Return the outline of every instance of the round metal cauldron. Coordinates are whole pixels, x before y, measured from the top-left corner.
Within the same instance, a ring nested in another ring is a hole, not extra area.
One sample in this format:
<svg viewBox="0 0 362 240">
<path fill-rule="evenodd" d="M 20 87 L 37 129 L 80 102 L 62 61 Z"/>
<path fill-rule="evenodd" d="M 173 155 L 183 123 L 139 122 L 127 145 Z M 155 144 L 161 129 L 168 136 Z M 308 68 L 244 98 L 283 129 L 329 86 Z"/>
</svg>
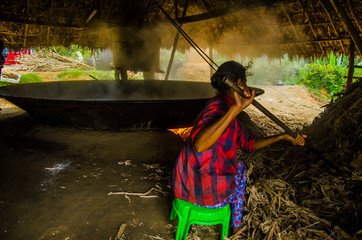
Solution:
<svg viewBox="0 0 362 240">
<path fill-rule="evenodd" d="M 117 81 L 109 80 L 92 80 L 88 81 L 69 81 L 49 82 L 13 85 L 0 88 L 0 96 L 28 112 L 29 115 L 43 123 L 56 126 L 62 126 L 86 129 L 108 129 L 115 130 L 138 129 L 162 129 L 188 127 L 193 125 L 195 119 L 206 103 L 216 92 L 209 83 L 180 81 L 140 80 Z M 256 89 L 258 96 L 264 92 L 260 89 Z"/>
</svg>

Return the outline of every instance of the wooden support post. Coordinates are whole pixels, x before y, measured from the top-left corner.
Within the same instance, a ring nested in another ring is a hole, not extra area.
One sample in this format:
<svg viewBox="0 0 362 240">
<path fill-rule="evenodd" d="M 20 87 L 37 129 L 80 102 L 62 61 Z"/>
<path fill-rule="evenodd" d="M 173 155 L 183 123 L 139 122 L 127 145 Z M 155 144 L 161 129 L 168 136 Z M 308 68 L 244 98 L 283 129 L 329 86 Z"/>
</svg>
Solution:
<svg viewBox="0 0 362 240">
<path fill-rule="evenodd" d="M 53 15 L 52 17 L 54 5 L 54 0 L 51 0 L 51 4 L 50 7 L 48 20 L 49 22 L 53 22 Z M 48 26 L 47 29 L 47 37 L 46 41 L 48 47 L 49 46 L 50 40 L 50 26 Z"/>
<path fill-rule="evenodd" d="M 27 37 L 29 28 L 29 24 L 26 24 L 25 27 L 24 35 L 23 48 L 26 48 L 27 42 Z M 29 16 L 30 4 L 30 0 L 27 0 L 27 7 L 26 12 L 28 18 Z"/>
<path fill-rule="evenodd" d="M 342 7 L 342 6 L 338 0 L 330 0 L 335 10 L 339 16 L 343 23 L 347 31 L 350 35 L 360 54 L 362 55 L 362 42 L 361 38 L 358 33 L 353 24 L 346 13 Z"/>
<path fill-rule="evenodd" d="M 121 80 L 128 80 L 127 70 L 125 68 L 121 68 L 120 70 Z"/>
<path fill-rule="evenodd" d="M 93 67 L 96 69 L 97 66 L 96 65 L 95 53 L 95 49 L 93 48 L 91 48 L 91 58 Z"/>
<path fill-rule="evenodd" d="M 165 80 L 168 80 L 169 76 L 172 66 L 174 58 L 175 53 L 176 51 L 179 38 L 180 33 L 177 31 L 174 41 L 172 50 L 169 62 L 166 73 L 165 78 Z M 186 13 L 188 5 L 188 0 L 187 0 L 184 7 L 182 15 L 183 18 L 186 14 Z M 182 24 L 179 26 L 182 27 Z M 177 10 L 176 12 L 177 15 Z M 176 8 L 177 9 L 177 5 Z"/>
<path fill-rule="evenodd" d="M 124 80 L 124 81 L 128 80 L 127 70 L 125 68 L 121 67 L 120 68 L 116 68 L 115 71 L 115 80 Z"/>
<path fill-rule="evenodd" d="M 349 61 L 348 72 L 346 85 L 346 89 L 348 89 L 352 83 L 353 76 L 354 72 L 354 67 L 355 49 L 355 45 L 353 41 L 351 39 L 350 44 L 350 50 Z"/>
<path fill-rule="evenodd" d="M 47 39 L 46 40 L 47 46 L 49 46 L 50 38 L 50 26 L 48 26 L 47 29 Z"/>
<path fill-rule="evenodd" d="M 24 35 L 23 48 L 26 48 L 27 44 L 27 38 L 29 26 L 29 24 L 26 24 L 25 27 Z"/>
<path fill-rule="evenodd" d="M 177 31 L 174 41 L 172 50 L 169 62 L 166 73 L 165 78 L 165 80 L 168 80 L 172 66 L 172 65 L 174 58 L 174 57 L 176 50 L 179 37 L 179 31 Z"/>
</svg>

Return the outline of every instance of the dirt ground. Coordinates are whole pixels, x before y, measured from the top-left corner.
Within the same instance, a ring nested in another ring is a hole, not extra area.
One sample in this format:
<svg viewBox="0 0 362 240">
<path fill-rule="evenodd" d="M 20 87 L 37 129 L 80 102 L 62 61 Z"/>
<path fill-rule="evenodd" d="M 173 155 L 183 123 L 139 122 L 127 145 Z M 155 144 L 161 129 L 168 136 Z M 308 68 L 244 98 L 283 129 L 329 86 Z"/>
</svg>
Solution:
<svg viewBox="0 0 362 240">
<path fill-rule="evenodd" d="M 95 131 L 52 127 L 41 124 L 32 119 L 23 111 L 3 99 L 0 99 L 1 114 L 0 119 L 0 239 L 45 239 L 49 240 L 72 239 L 114 239 L 122 223 L 127 223 L 122 239 L 174 239 L 177 225 L 177 220 L 171 221 L 169 217 L 172 198 L 169 187 L 170 171 L 183 143 L 181 138 L 168 131 L 143 131 L 123 132 Z M 265 90 L 265 94 L 256 99 L 292 129 L 301 129 L 312 122 L 314 118 L 320 114 L 326 102 L 311 96 L 307 90 L 298 86 L 257 86 Z M 268 134 L 279 133 L 281 129 L 271 124 L 269 120 L 251 106 L 247 111 L 256 124 Z M 217 226 L 199 228 L 198 236 L 202 239 L 219 239 Z M 147 195 L 141 196 L 152 188 L 155 188 Z M 115 192 L 120 195 L 110 195 L 109 192 Z"/>
</svg>

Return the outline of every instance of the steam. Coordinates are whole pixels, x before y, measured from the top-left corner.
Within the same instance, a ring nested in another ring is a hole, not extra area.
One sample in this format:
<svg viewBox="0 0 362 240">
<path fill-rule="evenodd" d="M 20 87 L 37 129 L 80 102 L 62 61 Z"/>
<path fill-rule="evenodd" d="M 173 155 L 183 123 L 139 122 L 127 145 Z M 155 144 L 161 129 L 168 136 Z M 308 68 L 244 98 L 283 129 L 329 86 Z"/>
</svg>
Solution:
<svg viewBox="0 0 362 240">
<path fill-rule="evenodd" d="M 5 97 L 20 98 L 18 101 L 24 103 L 23 98 L 30 99 L 35 99 L 44 101 L 53 100 L 65 101 L 88 102 L 95 103 L 95 101 L 114 101 L 129 102 L 183 100 L 191 100 L 203 98 L 210 98 L 214 95 L 215 91 L 210 84 L 193 82 L 175 81 L 158 81 L 154 80 L 134 81 L 116 81 L 100 80 L 98 81 L 74 81 L 68 82 L 64 81 L 45 83 L 30 84 L 25 88 L 20 85 L 14 85 L 4 88 L 2 93 Z"/>
<path fill-rule="evenodd" d="M 286 41 L 299 39 L 300 41 L 304 40 L 308 37 L 303 33 L 303 29 L 296 27 L 297 35 L 295 33 L 292 26 L 288 24 L 281 25 L 277 11 L 274 9 L 259 8 L 254 10 L 244 10 L 230 15 L 224 18 L 235 26 L 233 29 L 223 33 L 219 39 L 216 39 L 214 48 L 219 52 L 231 58 L 235 58 L 239 55 L 243 57 L 255 58 L 267 55 L 272 58 L 275 57 L 281 57 L 286 54 L 291 46 L 287 44 L 283 45 L 278 45 L 286 42 Z"/>
<path fill-rule="evenodd" d="M 277 8 L 258 8 L 249 10 L 243 10 L 220 17 L 200 22 L 184 24 L 183 30 L 208 54 L 208 48 L 212 48 L 220 56 L 224 56 L 224 61 L 230 60 L 234 60 L 248 66 L 249 61 L 255 61 L 262 62 L 266 65 L 270 64 L 277 66 L 276 58 L 284 58 L 288 52 L 287 58 L 293 58 L 292 52 L 302 52 L 296 44 L 287 44 L 287 42 L 301 41 L 308 40 L 309 37 L 304 33 L 303 27 L 299 26 L 292 26 L 286 18 L 284 23 L 279 20 L 281 14 Z M 199 67 L 198 73 L 202 76 L 196 76 L 196 79 L 205 79 L 209 80 L 208 66 L 205 62 L 201 72 Z M 188 59 L 185 65 L 189 64 L 185 69 L 191 70 L 200 66 L 204 61 L 200 57 L 197 63 Z M 189 46 L 187 42 L 182 38 L 179 42 L 179 47 Z M 257 84 L 264 83 L 259 79 L 266 79 L 267 73 L 261 78 L 262 74 L 257 74 L 258 79 Z M 259 67 L 251 68 L 249 72 L 264 70 Z M 227 31 L 222 31 L 222 25 L 230 29 Z M 185 52 L 188 55 L 195 50 L 191 49 Z M 219 65 L 223 62 L 218 62 Z"/>
<path fill-rule="evenodd" d="M 254 9 L 242 10 L 225 15 L 220 17 L 198 22 L 184 24 L 182 28 L 191 38 L 200 47 L 208 54 L 210 48 L 217 52 L 219 56 L 224 56 L 225 60 L 235 60 L 246 65 L 248 62 L 260 57 L 268 56 L 268 60 L 270 59 L 282 57 L 288 52 L 300 52 L 297 45 L 285 44 L 289 41 L 301 41 L 309 39 L 301 26 L 292 26 L 287 19 L 281 23 L 279 19 L 281 14 L 280 8 L 264 8 L 260 7 Z M 177 31 L 171 23 L 166 22 L 153 23 L 147 26 L 137 27 L 123 27 L 111 28 L 101 24 L 98 29 L 97 45 L 106 48 L 112 49 L 113 57 L 113 68 L 124 67 L 128 70 L 139 71 L 152 71 L 157 72 L 161 69 L 160 62 L 160 48 L 172 49 L 173 42 Z M 182 53 L 186 53 L 187 57 L 185 69 L 183 74 L 179 71 L 170 74 L 178 79 L 208 81 L 210 77 L 210 71 L 209 67 L 201 57 L 195 62 L 194 51 L 189 44 L 181 35 L 177 45 L 177 50 Z M 198 76 L 191 76 L 192 71 L 198 73 Z M 190 74 L 186 76 L 187 68 Z M 165 76 L 161 74 L 159 78 Z"/>
<path fill-rule="evenodd" d="M 112 60 L 113 64 L 113 69 L 122 68 L 136 72 L 160 72 L 160 53 L 162 36 L 170 30 L 168 24 L 162 23 L 153 24 L 147 25 L 141 27 L 137 26 L 133 26 L 109 27 L 105 24 L 101 25 L 97 28 L 97 45 L 103 48 L 111 49 L 113 58 Z"/>
</svg>

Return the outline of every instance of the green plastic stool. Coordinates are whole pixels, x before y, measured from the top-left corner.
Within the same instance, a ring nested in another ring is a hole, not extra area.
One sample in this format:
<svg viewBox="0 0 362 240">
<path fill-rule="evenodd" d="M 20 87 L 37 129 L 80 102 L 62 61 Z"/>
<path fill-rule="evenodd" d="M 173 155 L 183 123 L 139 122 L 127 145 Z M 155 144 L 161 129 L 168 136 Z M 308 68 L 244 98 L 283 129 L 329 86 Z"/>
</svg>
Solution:
<svg viewBox="0 0 362 240">
<path fill-rule="evenodd" d="M 170 220 L 174 220 L 178 215 L 179 221 L 175 240 L 186 240 L 187 235 L 189 228 L 190 224 L 209 225 L 213 225 L 222 224 L 221 240 L 224 240 L 223 236 L 227 236 L 229 227 L 231 212 L 230 206 L 228 205 L 223 208 L 214 209 L 196 206 L 193 204 L 183 200 L 174 197 L 173 204 L 171 213 Z"/>
</svg>

